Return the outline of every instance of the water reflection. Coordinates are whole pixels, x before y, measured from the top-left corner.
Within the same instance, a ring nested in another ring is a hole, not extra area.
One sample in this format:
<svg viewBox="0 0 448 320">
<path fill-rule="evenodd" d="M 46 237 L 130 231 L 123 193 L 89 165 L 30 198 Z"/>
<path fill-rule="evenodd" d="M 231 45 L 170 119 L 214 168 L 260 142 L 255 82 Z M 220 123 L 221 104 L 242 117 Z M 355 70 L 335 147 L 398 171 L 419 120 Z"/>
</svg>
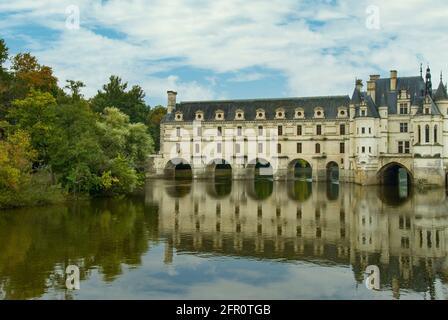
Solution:
<svg viewBox="0 0 448 320">
<path fill-rule="evenodd" d="M 101 199 L 64 206 L 0 212 L 0 298 L 13 299 L 36 298 L 128 298 L 210 298 L 258 297 L 263 298 L 326 298 L 330 290 L 332 298 L 377 297 L 363 287 L 364 269 L 373 263 L 380 266 L 383 297 L 446 298 L 448 270 L 448 207 L 444 190 L 403 192 L 398 188 L 363 187 L 333 183 L 312 183 L 304 179 L 285 182 L 262 179 L 232 181 L 224 177 L 211 181 L 152 181 L 147 184 L 144 198 L 124 199 Z M 63 271 L 69 263 L 81 266 L 82 288 L 90 288 L 73 293 L 64 289 L 65 281 Z M 231 289 L 244 287 L 246 291 L 230 292 L 224 283 L 235 283 Z M 291 287 L 292 278 L 296 284 Z"/>
</svg>

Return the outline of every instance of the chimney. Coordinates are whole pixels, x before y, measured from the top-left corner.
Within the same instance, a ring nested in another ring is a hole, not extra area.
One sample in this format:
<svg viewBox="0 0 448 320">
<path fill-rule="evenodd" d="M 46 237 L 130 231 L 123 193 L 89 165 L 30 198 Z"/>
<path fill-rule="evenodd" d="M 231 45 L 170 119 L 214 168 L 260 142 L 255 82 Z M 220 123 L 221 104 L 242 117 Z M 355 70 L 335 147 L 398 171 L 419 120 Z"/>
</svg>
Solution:
<svg viewBox="0 0 448 320">
<path fill-rule="evenodd" d="M 368 95 L 372 98 L 373 102 L 375 102 L 376 90 L 376 80 L 377 80 L 381 77 L 378 75 L 370 75 L 370 79 L 371 80 L 367 81 L 367 91 Z"/>
<path fill-rule="evenodd" d="M 170 114 L 172 113 L 174 109 L 176 104 L 176 100 L 177 92 L 173 91 L 167 91 L 168 97 L 167 109 L 167 113 Z"/>
<path fill-rule="evenodd" d="M 355 85 L 357 90 L 361 92 L 363 86 L 362 79 L 356 79 Z"/>
<path fill-rule="evenodd" d="M 395 70 L 391 70 L 390 73 L 390 91 L 395 91 L 397 88 L 397 71 Z"/>
</svg>

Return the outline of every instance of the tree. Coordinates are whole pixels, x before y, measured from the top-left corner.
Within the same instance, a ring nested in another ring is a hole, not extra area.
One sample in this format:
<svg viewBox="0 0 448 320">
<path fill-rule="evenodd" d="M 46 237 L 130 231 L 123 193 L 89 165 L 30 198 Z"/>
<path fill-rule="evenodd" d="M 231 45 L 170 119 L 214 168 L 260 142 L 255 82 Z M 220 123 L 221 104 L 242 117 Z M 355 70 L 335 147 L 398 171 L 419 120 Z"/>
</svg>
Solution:
<svg viewBox="0 0 448 320">
<path fill-rule="evenodd" d="M 145 123 L 146 118 L 149 110 L 144 101 L 145 94 L 141 87 L 137 86 L 133 86 L 130 90 L 126 91 L 128 83 L 122 81 L 122 79 L 116 76 L 111 76 L 109 83 L 103 86 L 103 91 L 98 91 L 97 95 L 92 98 L 91 102 L 93 110 L 100 113 L 107 107 L 114 107 L 119 109 L 120 111 L 129 116 L 130 121 L 134 123 L 138 122 Z"/>
<path fill-rule="evenodd" d="M 37 58 L 28 53 L 19 53 L 13 58 L 11 70 L 13 75 L 13 90 L 15 98 L 24 98 L 32 89 L 51 93 L 56 96 L 58 87 L 57 86 L 57 78 L 54 76 L 51 68 L 47 66 L 38 64 Z"/>
<path fill-rule="evenodd" d="M 162 118 L 166 115 L 167 111 L 165 107 L 164 107 L 160 105 L 154 108 L 150 109 L 146 122 L 150 133 L 153 138 L 154 142 L 154 148 L 157 153 L 160 149 L 160 125 Z"/>
<path fill-rule="evenodd" d="M 29 95 L 24 99 L 14 101 L 10 110 L 8 110 L 7 118 L 10 122 L 17 129 L 23 130 L 27 132 L 31 138 L 32 147 L 38 152 L 38 159 L 41 164 L 47 163 L 49 158 L 48 147 L 50 137 L 53 135 L 52 128 L 55 122 L 56 102 L 55 98 L 49 93 L 45 93 L 32 89 Z"/>
<path fill-rule="evenodd" d="M 11 77 L 9 73 L 4 66 L 4 64 L 8 59 L 9 55 L 8 54 L 8 49 L 3 39 L 0 39 L 0 120 L 5 116 L 6 107 L 9 103 L 11 94 L 10 89 L 11 81 Z"/>
<path fill-rule="evenodd" d="M 77 101 L 84 97 L 82 95 L 80 92 L 81 88 L 85 87 L 85 85 L 83 82 L 79 81 L 70 80 L 66 80 L 67 84 L 64 88 L 69 90 L 71 92 L 71 96 L 72 100 Z"/>
</svg>

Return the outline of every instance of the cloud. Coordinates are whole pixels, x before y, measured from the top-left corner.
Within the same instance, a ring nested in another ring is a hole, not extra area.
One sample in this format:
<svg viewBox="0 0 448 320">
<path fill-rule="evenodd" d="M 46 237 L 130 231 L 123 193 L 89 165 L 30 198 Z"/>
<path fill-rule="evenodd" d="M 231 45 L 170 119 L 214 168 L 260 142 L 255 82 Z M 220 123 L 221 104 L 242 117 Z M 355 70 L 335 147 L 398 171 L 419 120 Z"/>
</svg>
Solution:
<svg viewBox="0 0 448 320">
<path fill-rule="evenodd" d="M 275 72 L 286 77 L 285 89 L 278 95 L 311 95 L 350 94 L 355 77 L 365 77 L 374 73 L 386 75 L 389 69 L 398 69 L 401 75 L 416 75 L 420 62 L 430 62 L 436 72 L 445 67 L 444 54 L 448 48 L 448 38 L 446 34 L 448 7 L 445 1 L 427 1 L 419 0 L 379 2 L 377 6 L 379 29 L 369 28 L 366 22 L 373 15 L 365 9 L 374 4 L 369 1 L 324 1 L 260 0 L 255 3 L 241 0 L 209 1 L 158 0 L 104 1 L 42 1 L 20 0 L 0 4 L 0 14 L 7 17 L 0 22 L 1 28 L 12 34 L 16 28 L 32 24 L 47 28 L 52 35 L 48 40 L 37 44 L 28 38 L 35 54 L 47 64 L 53 66 L 60 80 L 77 79 L 85 81 L 89 85 L 88 95 L 93 94 L 113 72 L 132 82 L 144 85 L 150 99 L 164 103 L 166 89 L 178 89 L 180 99 L 208 99 L 222 97 L 219 84 L 225 74 L 233 74 L 231 81 L 247 82 L 261 79 Z M 65 8 L 73 3 L 80 7 L 81 30 L 67 30 L 65 26 Z M 207 71 L 213 75 L 200 80 L 178 75 L 174 71 L 180 65 Z M 247 74 L 251 67 L 261 71 Z"/>
</svg>

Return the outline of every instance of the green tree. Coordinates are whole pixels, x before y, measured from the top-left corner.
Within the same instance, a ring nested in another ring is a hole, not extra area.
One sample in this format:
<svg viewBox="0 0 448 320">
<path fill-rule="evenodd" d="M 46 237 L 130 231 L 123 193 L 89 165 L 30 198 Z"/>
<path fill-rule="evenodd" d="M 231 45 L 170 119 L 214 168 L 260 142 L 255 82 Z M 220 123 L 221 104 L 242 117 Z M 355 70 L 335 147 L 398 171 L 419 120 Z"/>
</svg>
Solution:
<svg viewBox="0 0 448 320">
<path fill-rule="evenodd" d="M 4 40 L 0 38 L 0 119 L 4 118 L 6 110 L 7 105 L 10 100 L 11 93 L 10 89 L 11 81 L 11 77 L 8 71 L 4 66 L 4 64 L 8 59 L 9 55 L 8 54 L 8 49 Z"/>
<path fill-rule="evenodd" d="M 154 148 L 157 153 L 160 149 L 160 125 L 162 118 L 166 115 L 167 111 L 165 107 L 164 107 L 160 105 L 150 109 L 147 119 L 147 122 L 146 122 L 150 133 L 153 138 L 154 142 Z"/>
<path fill-rule="evenodd" d="M 16 129 L 26 130 L 31 138 L 32 146 L 38 153 L 38 159 L 41 164 L 47 163 L 49 158 L 48 147 L 49 140 L 53 133 L 52 128 L 55 122 L 56 102 L 55 98 L 49 93 L 45 93 L 32 89 L 29 95 L 24 99 L 14 101 L 12 106 L 8 111 L 7 118 Z"/>
<path fill-rule="evenodd" d="M 131 122 L 134 123 L 138 122 L 145 123 L 149 109 L 144 102 L 145 94 L 141 87 L 137 86 L 133 86 L 130 90 L 127 91 L 128 83 L 122 81 L 122 79 L 116 76 L 111 76 L 108 84 L 104 85 L 102 91 L 98 91 L 97 95 L 92 98 L 91 103 L 94 111 L 101 113 L 106 107 L 115 107 L 125 114 L 129 116 Z"/>
<path fill-rule="evenodd" d="M 37 58 L 28 53 L 18 53 L 12 60 L 12 64 L 11 68 L 13 77 L 13 89 L 14 97 L 20 99 L 24 98 L 32 89 L 50 93 L 54 96 L 58 94 L 57 79 L 53 74 L 53 72 L 51 68 L 47 66 L 39 64 Z"/>
</svg>

